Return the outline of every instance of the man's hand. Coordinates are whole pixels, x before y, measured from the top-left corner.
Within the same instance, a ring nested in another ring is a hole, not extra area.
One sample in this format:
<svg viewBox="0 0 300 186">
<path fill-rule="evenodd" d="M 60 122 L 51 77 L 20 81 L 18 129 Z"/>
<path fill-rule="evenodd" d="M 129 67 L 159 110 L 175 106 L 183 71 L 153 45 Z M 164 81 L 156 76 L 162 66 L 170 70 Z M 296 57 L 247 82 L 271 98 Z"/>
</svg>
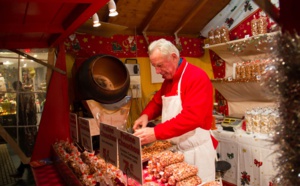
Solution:
<svg viewBox="0 0 300 186">
<path fill-rule="evenodd" d="M 148 122 L 148 116 L 145 114 L 144 114 L 138 118 L 134 123 L 133 130 L 136 131 L 138 129 L 146 127 L 146 126 Z"/>
<path fill-rule="evenodd" d="M 153 142 L 156 141 L 156 137 L 154 132 L 154 128 L 147 127 L 143 128 L 135 130 L 134 134 L 132 134 L 140 138 L 141 142 L 141 145 L 148 144 Z"/>
</svg>

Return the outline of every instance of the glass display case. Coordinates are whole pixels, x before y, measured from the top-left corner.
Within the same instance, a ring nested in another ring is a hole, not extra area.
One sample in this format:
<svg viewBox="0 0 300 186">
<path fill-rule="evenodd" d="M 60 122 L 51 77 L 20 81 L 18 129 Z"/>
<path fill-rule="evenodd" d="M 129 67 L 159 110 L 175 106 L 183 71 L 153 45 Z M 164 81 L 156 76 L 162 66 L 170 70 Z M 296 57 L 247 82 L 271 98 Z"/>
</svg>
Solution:
<svg viewBox="0 0 300 186">
<path fill-rule="evenodd" d="M 19 145 L 21 140 L 21 131 L 28 131 L 28 129 L 33 128 L 38 129 L 40 118 L 46 98 L 46 89 L 47 91 L 46 81 L 47 67 L 41 64 L 8 50 L 0 50 L 0 124 L 2 129 L 4 129 Z M 48 49 L 28 49 L 24 50 L 18 50 L 45 63 L 48 63 Z M 29 99 L 30 96 L 31 107 L 29 103 L 21 104 L 21 101 Z M 20 86 L 14 88 L 14 82 L 20 82 Z M 5 143 L 5 141 L 0 135 L 0 142 Z M 29 118 L 34 118 L 37 120 L 33 122 Z M 26 116 L 26 122 L 22 122 L 22 121 Z M 20 113 L 20 109 L 24 111 L 24 113 Z M 29 114 L 34 113 L 34 116 Z"/>
</svg>

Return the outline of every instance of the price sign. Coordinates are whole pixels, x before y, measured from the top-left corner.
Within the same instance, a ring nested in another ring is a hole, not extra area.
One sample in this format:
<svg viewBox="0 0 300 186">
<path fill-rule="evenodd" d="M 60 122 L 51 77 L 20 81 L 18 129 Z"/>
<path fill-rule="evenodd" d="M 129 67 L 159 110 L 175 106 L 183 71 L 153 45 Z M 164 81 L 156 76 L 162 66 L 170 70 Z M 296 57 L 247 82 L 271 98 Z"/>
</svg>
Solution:
<svg viewBox="0 0 300 186">
<path fill-rule="evenodd" d="M 91 152 L 93 152 L 92 137 L 90 129 L 90 120 L 86 118 L 79 117 L 79 123 L 81 138 L 81 145 L 87 150 Z"/>
<path fill-rule="evenodd" d="M 78 132 L 77 114 L 73 113 L 70 113 L 69 117 L 70 119 L 70 136 L 73 142 L 77 143 L 79 141 Z"/>
<path fill-rule="evenodd" d="M 134 179 L 143 185 L 143 178 L 142 165 L 141 150 L 141 146 L 140 139 L 137 137 L 129 133 L 119 130 L 118 135 L 118 143 L 119 163 L 119 167 L 127 176 L 132 178 Z"/>
<path fill-rule="evenodd" d="M 117 128 L 113 126 L 101 123 L 100 124 L 100 156 L 107 162 L 109 162 L 114 165 L 118 167 L 117 154 L 118 154 L 117 151 Z"/>
</svg>

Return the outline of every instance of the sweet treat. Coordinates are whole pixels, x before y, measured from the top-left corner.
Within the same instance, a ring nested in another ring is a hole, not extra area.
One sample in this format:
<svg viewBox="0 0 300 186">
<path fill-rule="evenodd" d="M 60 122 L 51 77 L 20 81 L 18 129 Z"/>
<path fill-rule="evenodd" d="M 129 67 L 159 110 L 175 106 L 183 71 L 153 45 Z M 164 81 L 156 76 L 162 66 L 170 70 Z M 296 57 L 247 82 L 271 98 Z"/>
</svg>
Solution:
<svg viewBox="0 0 300 186">
<path fill-rule="evenodd" d="M 214 30 L 212 28 L 208 33 L 209 44 L 211 45 L 215 44 L 214 34 Z"/>
<path fill-rule="evenodd" d="M 229 32 L 228 27 L 227 27 L 223 25 L 220 29 L 221 37 L 221 42 L 224 43 L 230 41 Z"/>
<path fill-rule="evenodd" d="M 251 20 L 251 28 L 252 36 L 255 36 L 259 34 L 258 31 L 258 21 L 254 15 L 254 19 Z"/>
<path fill-rule="evenodd" d="M 212 181 L 202 184 L 202 186 L 221 186 L 220 182 L 215 181 Z"/>
<path fill-rule="evenodd" d="M 257 20 L 257 24 L 258 34 L 263 34 L 267 33 L 267 25 L 268 27 L 267 17 L 263 16 L 261 17 Z"/>
<path fill-rule="evenodd" d="M 219 27 L 217 27 L 214 31 L 214 38 L 215 44 L 217 44 L 221 43 L 221 31 Z"/>
<path fill-rule="evenodd" d="M 195 175 L 196 176 L 192 176 L 180 181 L 176 183 L 176 186 L 193 186 L 201 184 L 202 182 L 201 178 L 199 176 Z"/>
<path fill-rule="evenodd" d="M 153 155 L 150 159 L 148 163 L 148 173 L 151 174 L 155 175 L 156 178 L 160 178 L 161 176 L 160 172 L 163 171 L 166 166 L 184 161 L 184 156 L 182 153 L 178 152 L 173 153 L 172 151 L 166 151 Z"/>
<path fill-rule="evenodd" d="M 193 176 L 197 175 L 198 170 L 197 167 L 193 166 L 194 165 L 190 165 L 186 163 L 178 167 L 179 168 L 174 169 L 172 175 L 169 177 L 168 182 L 169 185 L 173 185 L 178 182 L 183 180 L 191 176 Z"/>
<path fill-rule="evenodd" d="M 106 163 L 104 159 L 103 159 L 98 155 L 85 151 L 81 153 L 78 150 L 72 143 L 61 141 L 54 143 L 53 147 L 58 156 L 65 162 L 65 165 L 69 167 L 78 179 L 84 186 L 105 185 L 116 185 L 123 186 L 127 185 L 126 182 L 127 178 L 120 169 L 110 163 Z"/>
<path fill-rule="evenodd" d="M 167 141 L 157 141 L 152 144 L 152 145 L 144 147 L 142 150 L 142 161 L 144 162 L 149 160 L 151 156 L 152 157 L 155 154 L 157 154 L 168 149 L 168 148 L 172 147 L 172 146 L 171 142 Z"/>
<path fill-rule="evenodd" d="M 172 176 L 173 172 L 173 170 L 177 169 L 184 164 L 186 164 L 185 162 L 181 162 L 181 163 L 172 164 L 166 167 L 165 166 L 163 177 L 162 175 L 162 180 L 160 180 L 164 183 L 167 183 L 170 176 Z"/>
</svg>

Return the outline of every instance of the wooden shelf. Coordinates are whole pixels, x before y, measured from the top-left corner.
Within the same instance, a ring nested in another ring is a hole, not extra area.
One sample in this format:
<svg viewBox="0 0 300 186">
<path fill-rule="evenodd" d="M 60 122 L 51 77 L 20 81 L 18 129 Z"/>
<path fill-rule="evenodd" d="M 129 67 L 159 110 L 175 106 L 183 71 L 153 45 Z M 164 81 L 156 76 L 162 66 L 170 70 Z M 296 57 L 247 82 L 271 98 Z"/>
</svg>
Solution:
<svg viewBox="0 0 300 186">
<path fill-rule="evenodd" d="M 208 49 L 213 51 L 221 58 L 226 62 L 225 78 L 232 76 L 232 69 L 233 63 L 248 61 L 259 59 L 265 59 L 270 57 L 271 52 L 275 50 L 276 43 L 274 44 L 275 39 L 279 34 L 279 32 L 273 32 L 271 33 L 263 34 L 242 39 L 230 41 L 229 42 L 212 45 L 210 45 L 203 48 Z"/>
<path fill-rule="evenodd" d="M 242 39 L 227 42 L 214 45 L 206 46 L 205 49 L 209 49 L 215 52 L 218 56 L 224 60 L 226 64 L 225 75 L 224 79 L 211 80 L 213 85 L 216 90 L 218 90 L 227 101 L 228 107 L 228 114 L 234 116 L 242 117 L 247 109 L 250 109 L 256 107 L 264 107 L 273 106 L 277 103 L 277 98 L 268 90 L 266 85 L 263 84 L 264 82 L 256 80 L 244 81 L 246 80 L 240 81 L 236 80 L 228 81 L 228 77 L 232 77 L 233 73 L 233 64 L 242 62 L 251 61 L 259 59 L 266 59 L 271 57 L 271 52 L 275 51 L 277 45 L 276 43 L 277 37 L 281 32 L 274 32 L 272 33 L 264 34 Z"/>
<path fill-rule="evenodd" d="M 211 49 L 227 62 L 226 57 L 223 57 L 228 55 L 228 54 L 232 55 L 229 58 L 228 62 L 233 61 L 239 60 L 244 57 L 249 58 L 249 56 L 255 55 L 265 54 L 270 52 L 275 49 L 274 48 L 274 44 L 273 42 L 276 37 L 281 33 L 279 32 L 271 32 L 273 33 L 262 34 L 255 36 L 250 37 L 231 41 L 223 43 L 213 45 L 209 45 L 204 47 L 206 49 Z M 233 54 L 237 58 L 231 58 Z"/>
<path fill-rule="evenodd" d="M 271 94 L 267 89 L 266 86 L 262 86 L 262 82 L 260 81 L 250 81 L 246 82 L 232 81 L 214 81 L 213 79 L 212 83 L 215 89 L 219 91 L 227 101 L 232 102 L 272 102 L 276 101 L 276 97 Z"/>
</svg>

